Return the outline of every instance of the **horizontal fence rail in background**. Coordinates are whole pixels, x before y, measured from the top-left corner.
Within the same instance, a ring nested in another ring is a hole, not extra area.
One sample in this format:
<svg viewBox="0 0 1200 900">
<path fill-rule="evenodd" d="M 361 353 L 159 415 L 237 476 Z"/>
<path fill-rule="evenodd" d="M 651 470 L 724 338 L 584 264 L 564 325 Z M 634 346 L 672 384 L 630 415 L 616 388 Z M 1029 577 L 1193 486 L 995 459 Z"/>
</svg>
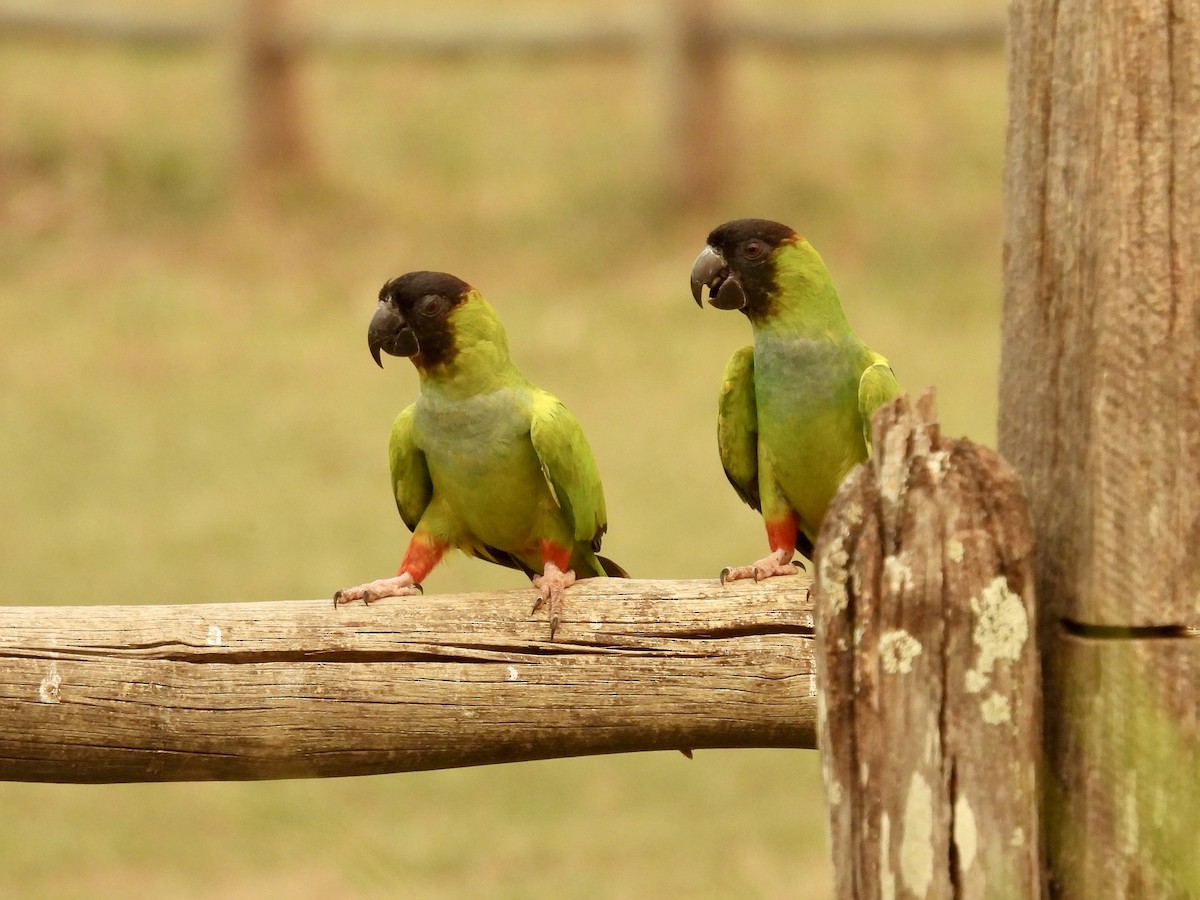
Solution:
<svg viewBox="0 0 1200 900">
<path fill-rule="evenodd" d="M 301 22 L 289 15 L 287 0 L 241 0 L 236 16 L 193 18 L 97 9 L 45 8 L 25 3 L 0 3 L 0 39 L 28 38 L 125 44 L 132 47 L 187 49 L 224 44 L 238 57 L 243 169 L 247 184 L 269 183 L 278 176 L 301 178 L 311 175 L 315 163 L 297 75 L 305 57 L 315 53 L 382 54 L 397 58 L 454 59 L 470 56 L 504 55 L 538 59 L 642 55 L 660 60 L 666 143 L 665 186 L 676 199 L 689 205 L 712 200 L 720 191 L 737 149 L 719 124 L 727 109 L 724 64 L 730 51 L 741 50 L 815 56 L 859 53 L 935 55 L 950 52 L 1001 51 L 1006 37 L 1002 16 L 976 16 L 959 19 L 838 21 L 819 22 L 748 16 L 710 0 L 666 0 L 650 7 L 649 14 L 629 18 L 570 16 L 525 18 L 498 17 L 488 20 L 339 18 L 317 24 Z"/>
<path fill-rule="evenodd" d="M 522 19 L 507 17 L 481 22 L 405 18 L 389 21 L 346 18 L 313 25 L 290 24 L 280 29 L 275 41 L 280 44 L 301 51 L 397 52 L 433 56 L 480 53 L 571 55 L 582 53 L 630 53 L 657 48 L 670 21 L 669 15 L 622 19 L 565 15 Z M 1004 47 L 1005 25 L 1002 16 L 975 16 L 954 20 L 900 20 L 794 22 L 740 15 L 713 15 L 707 26 L 711 43 L 790 52 L 907 52 L 997 50 Z M 46 38 L 186 48 L 212 43 L 228 33 L 228 23 L 216 17 L 196 18 L 95 9 L 48 8 L 27 4 L 0 3 L 0 38 Z"/>
</svg>

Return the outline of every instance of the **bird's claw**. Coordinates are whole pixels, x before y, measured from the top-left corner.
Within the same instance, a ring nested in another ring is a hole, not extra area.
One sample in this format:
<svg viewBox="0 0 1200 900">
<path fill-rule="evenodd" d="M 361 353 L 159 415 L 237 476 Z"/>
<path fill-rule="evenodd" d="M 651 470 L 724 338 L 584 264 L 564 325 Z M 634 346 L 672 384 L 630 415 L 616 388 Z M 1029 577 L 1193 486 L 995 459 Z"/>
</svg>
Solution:
<svg viewBox="0 0 1200 900">
<path fill-rule="evenodd" d="M 560 621 L 560 616 L 557 610 L 554 609 L 553 603 L 551 603 L 551 610 L 549 622 L 550 626 L 550 637 L 552 641 Z M 535 614 L 547 601 L 546 598 L 539 594 L 531 609 L 531 615 Z"/>
<path fill-rule="evenodd" d="M 531 609 L 531 615 L 535 613 L 544 605 L 549 608 L 550 639 L 553 639 L 561 620 L 561 612 L 564 590 L 575 583 L 576 577 L 572 569 L 561 570 L 553 563 L 547 563 L 543 574 L 532 576 L 531 581 L 540 592 Z"/>
<path fill-rule="evenodd" d="M 362 600 L 365 606 L 377 599 L 371 590 L 352 588 L 338 590 L 333 597 L 333 602 L 335 609 L 342 605 L 348 605 L 358 599 Z"/>
<path fill-rule="evenodd" d="M 340 606 L 348 604 L 353 602 L 357 599 L 363 599 L 364 605 L 368 605 L 374 598 L 373 594 L 369 590 L 363 589 L 359 591 L 355 588 L 349 588 L 345 589 L 340 589 L 333 595 L 333 602 L 335 609 Z"/>
<path fill-rule="evenodd" d="M 731 581 L 739 580 L 752 579 L 757 583 L 771 577 L 798 574 L 802 569 L 792 558 L 792 554 L 781 551 L 776 551 L 748 566 L 726 567 L 720 572 L 720 582 L 723 586 Z"/>
<path fill-rule="evenodd" d="M 333 600 L 335 608 L 352 603 L 357 600 L 362 600 L 363 604 L 367 605 L 388 597 L 406 596 L 418 593 L 423 594 L 423 586 L 413 583 L 411 575 L 406 573 L 392 578 L 384 579 L 339 590 L 335 594 Z"/>
</svg>

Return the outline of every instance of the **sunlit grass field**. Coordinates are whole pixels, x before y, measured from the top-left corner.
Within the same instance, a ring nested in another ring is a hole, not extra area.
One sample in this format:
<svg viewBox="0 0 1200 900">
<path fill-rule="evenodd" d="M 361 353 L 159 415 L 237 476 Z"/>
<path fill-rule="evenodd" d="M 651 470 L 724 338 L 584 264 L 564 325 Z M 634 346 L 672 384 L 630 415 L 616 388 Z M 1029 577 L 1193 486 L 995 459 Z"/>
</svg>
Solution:
<svg viewBox="0 0 1200 900">
<path fill-rule="evenodd" d="M 584 423 L 604 476 L 611 526 L 604 550 L 637 576 L 703 578 L 764 551 L 761 523 L 729 490 L 715 452 L 715 399 L 723 363 L 750 335 L 742 317 L 694 306 L 687 275 L 710 227 L 739 215 L 775 217 L 800 229 L 827 258 L 858 334 L 886 355 L 910 391 L 937 384 L 944 430 L 993 442 L 998 346 L 1004 67 L 1000 53 L 929 58 L 733 58 L 730 127 L 739 156 L 722 198 L 684 210 L 667 197 L 661 98 L 654 66 L 613 60 L 420 62 L 344 57 L 314 59 L 303 82 L 320 175 L 266 206 L 240 203 L 231 178 L 236 139 L 228 62 L 217 52 L 143 52 L 49 43 L 0 43 L 0 602 L 50 604 L 284 600 L 330 596 L 338 586 L 393 573 L 407 536 L 388 493 L 386 438 L 392 417 L 415 396 L 416 376 L 402 359 L 379 371 L 368 356 L 364 331 L 383 280 L 412 268 L 447 269 L 482 289 L 506 322 L 515 359 L 535 381 L 559 395 Z M 831 892 L 819 774 L 813 752 L 701 751 L 691 763 L 675 752 L 356 779 L 270 783 L 101 786 L 0 785 L 0 897 L 829 897 Z M 524 585 L 520 575 L 461 557 L 436 570 L 425 586 L 439 593 Z"/>
</svg>

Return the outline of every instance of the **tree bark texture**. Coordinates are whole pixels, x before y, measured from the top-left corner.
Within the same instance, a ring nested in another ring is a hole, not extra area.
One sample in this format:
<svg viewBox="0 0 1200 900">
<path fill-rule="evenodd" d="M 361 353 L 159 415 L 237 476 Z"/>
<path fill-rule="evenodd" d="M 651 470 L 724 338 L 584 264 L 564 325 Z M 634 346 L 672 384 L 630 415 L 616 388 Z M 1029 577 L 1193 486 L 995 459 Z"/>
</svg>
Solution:
<svg viewBox="0 0 1200 900">
<path fill-rule="evenodd" d="M 837 896 L 860 898 L 1036 898 L 1042 887 L 1038 807 L 1041 710 L 1030 530 L 1026 504 L 1017 476 L 991 451 L 970 441 L 941 438 L 930 392 L 912 410 L 905 396 L 876 412 L 873 458 L 848 476 L 825 520 L 817 546 L 816 612 L 818 636 L 819 728 L 834 855 Z"/>
<path fill-rule="evenodd" d="M 1200 4 L 1194 0 L 1104 3 L 1015 0 L 1011 7 L 1010 116 L 1006 176 L 1005 298 L 999 448 L 1025 478 L 1035 527 L 1046 706 L 1048 860 L 1054 896 L 1074 898 L 1200 897 L 1200 640 L 1200 273 Z"/>
<path fill-rule="evenodd" d="M 532 591 L 406 598 L 337 609 L 328 601 L 150 606 L 0 607 L 0 780 L 96 782 L 286 778 L 371 774 L 623 751 L 728 747 L 815 747 L 815 693 L 812 621 L 805 576 L 763 582 L 584 580 L 569 590 L 555 642 L 543 617 L 530 615 Z"/>
<path fill-rule="evenodd" d="M 1010 122 L 1006 185 L 1007 215 L 1000 449 L 1026 479 L 1039 555 L 1039 582 L 1049 612 L 1082 624 L 1133 626 L 1197 624 L 1200 613 L 1200 326 L 1200 2 L 1057 3 L 1050 0 L 1017 0 L 1012 7 Z"/>
</svg>

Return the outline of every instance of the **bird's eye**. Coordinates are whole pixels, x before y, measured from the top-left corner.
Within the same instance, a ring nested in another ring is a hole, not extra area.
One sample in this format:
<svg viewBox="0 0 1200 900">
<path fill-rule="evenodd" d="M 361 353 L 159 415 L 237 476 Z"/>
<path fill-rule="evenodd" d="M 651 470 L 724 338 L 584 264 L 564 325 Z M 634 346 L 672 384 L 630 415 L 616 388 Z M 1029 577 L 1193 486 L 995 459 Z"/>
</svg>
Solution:
<svg viewBox="0 0 1200 900">
<path fill-rule="evenodd" d="M 415 305 L 418 313 L 423 316 L 430 317 L 435 317 L 444 313 L 447 306 L 447 301 L 439 295 L 429 294 L 420 298 Z"/>
<path fill-rule="evenodd" d="M 744 245 L 743 252 L 744 257 L 749 260 L 756 260 L 762 257 L 766 252 L 766 247 L 765 243 L 759 240 L 750 240 Z"/>
</svg>

